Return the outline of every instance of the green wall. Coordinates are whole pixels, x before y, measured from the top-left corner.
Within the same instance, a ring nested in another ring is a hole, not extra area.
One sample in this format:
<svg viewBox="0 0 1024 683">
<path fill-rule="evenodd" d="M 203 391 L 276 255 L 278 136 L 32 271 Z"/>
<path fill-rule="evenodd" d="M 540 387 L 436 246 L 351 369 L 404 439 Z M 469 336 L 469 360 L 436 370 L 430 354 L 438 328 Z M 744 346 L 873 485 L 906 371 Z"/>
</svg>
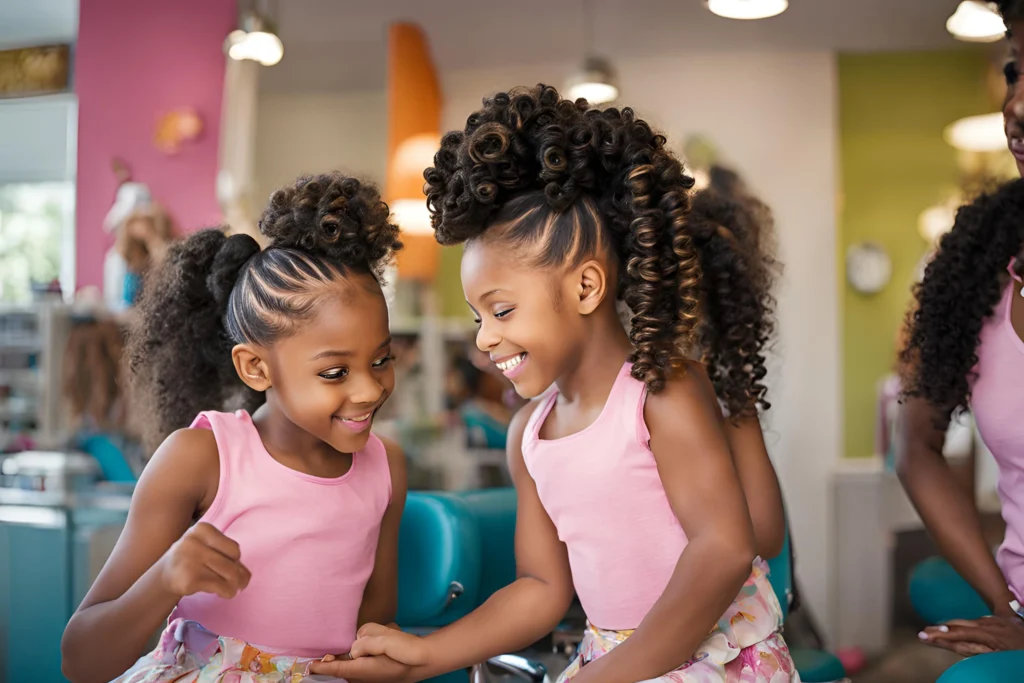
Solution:
<svg viewBox="0 0 1024 683">
<path fill-rule="evenodd" d="M 837 259 L 842 278 L 844 420 L 846 457 L 864 457 L 873 455 L 876 385 L 893 365 L 895 334 L 905 314 L 916 267 L 927 247 L 916 231 L 919 212 L 941 199 L 958 181 L 955 151 L 942 140 L 943 127 L 962 116 L 991 112 L 997 108 L 985 95 L 986 54 L 981 51 L 966 49 L 953 51 L 838 55 L 841 194 Z M 858 294 L 845 281 L 844 255 L 848 245 L 868 239 L 885 247 L 893 262 L 893 281 L 880 293 L 871 297 Z"/>
<path fill-rule="evenodd" d="M 461 281 L 460 267 L 463 248 L 461 244 L 454 247 L 442 247 L 436 282 L 437 294 L 440 301 L 441 316 L 450 317 L 471 319 L 472 315 L 464 297 Z"/>
</svg>

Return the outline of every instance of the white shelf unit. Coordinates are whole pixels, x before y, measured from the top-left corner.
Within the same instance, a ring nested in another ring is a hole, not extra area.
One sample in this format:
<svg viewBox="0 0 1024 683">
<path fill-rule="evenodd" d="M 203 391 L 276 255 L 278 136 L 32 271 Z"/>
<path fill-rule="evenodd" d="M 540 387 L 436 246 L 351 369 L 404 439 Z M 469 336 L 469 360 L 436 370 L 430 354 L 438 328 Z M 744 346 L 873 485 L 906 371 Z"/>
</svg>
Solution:
<svg viewBox="0 0 1024 683">
<path fill-rule="evenodd" d="M 71 312 L 69 307 L 59 302 L 43 302 L 30 305 L 0 305 L 0 452 L 17 437 L 23 435 L 32 439 L 40 447 L 53 447 L 59 445 L 65 426 L 61 394 L 61 363 L 71 327 Z"/>
</svg>

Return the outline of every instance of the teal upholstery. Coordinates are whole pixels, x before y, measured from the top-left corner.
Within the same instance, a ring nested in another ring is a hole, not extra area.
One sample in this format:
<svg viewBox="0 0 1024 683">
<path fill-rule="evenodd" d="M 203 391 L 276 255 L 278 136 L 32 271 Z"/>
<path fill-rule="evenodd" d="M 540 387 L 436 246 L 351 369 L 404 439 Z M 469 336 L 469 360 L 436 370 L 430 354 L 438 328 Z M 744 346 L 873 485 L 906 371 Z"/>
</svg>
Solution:
<svg viewBox="0 0 1024 683">
<path fill-rule="evenodd" d="M 769 580 L 780 603 L 783 615 L 783 623 L 788 619 L 790 602 L 792 594 L 793 574 L 791 558 L 791 548 L 788 522 L 785 529 L 783 546 L 778 556 L 767 561 L 769 568 Z"/>
<path fill-rule="evenodd" d="M 845 669 L 838 657 L 826 651 L 799 647 L 789 649 L 801 678 L 802 683 L 829 683 L 843 680 L 846 675 Z"/>
<path fill-rule="evenodd" d="M 1024 676 L 1024 651 L 1005 651 L 971 657 L 959 662 L 950 668 L 938 679 L 937 683 L 1004 683 L 1021 680 Z"/>
<path fill-rule="evenodd" d="M 477 596 L 480 579 L 481 550 L 480 537 L 475 518 L 463 501 L 453 494 L 439 493 L 409 492 L 399 532 L 398 610 L 396 621 L 402 628 L 418 628 L 443 626 L 465 615 L 477 606 Z M 461 595 L 453 597 L 453 590 Z"/>
<path fill-rule="evenodd" d="M 79 448 L 93 457 L 99 465 L 104 479 L 111 482 L 135 483 L 137 479 L 121 449 L 108 435 L 100 433 L 87 436 L 81 439 L 79 443 Z"/>
<path fill-rule="evenodd" d="M 929 624 L 939 624 L 955 619 L 977 619 L 992 614 L 978 593 L 967 583 L 945 559 L 936 556 L 923 561 L 912 570 L 908 589 L 912 605 L 919 616 Z M 1024 651 L 1007 651 L 975 656 L 961 661 L 949 669 L 938 679 L 938 683 L 993 683 L 1024 679 Z"/>
<path fill-rule="evenodd" d="M 945 559 L 936 556 L 927 559 L 918 564 L 911 572 L 908 589 L 910 600 L 915 611 L 927 624 L 940 624 L 955 619 L 976 619 L 992 614 L 981 597 L 956 571 Z"/>
<path fill-rule="evenodd" d="M 428 631 L 452 622 L 474 609 L 492 594 L 515 579 L 514 539 L 516 502 L 514 489 L 495 489 L 457 494 L 409 492 L 400 529 L 399 548 L 399 599 L 397 623 L 405 630 Z M 432 679 L 427 683 L 469 683 L 467 671 L 457 671 Z M 450 588 L 455 581 L 464 588 L 462 594 L 452 601 Z"/>
<path fill-rule="evenodd" d="M 826 651 L 809 648 L 791 647 L 790 651 L 803 683 L 829 683 L 843 680 L 846 676 L 845 669 L 838 657 Z M 778 556 L 767 561 L 769 568 L 769 580 L 782 608 L 783 622 L 788 619 L 794 579 L 793 573 L 791 540 L 787 520 L 786 525 L 783 546 Z"/>
<path fill-rule="evenodd" d="M 467 506 L 475 518 L 479 532 L 482 554 L 480 583 L 476 603 L 481 604 L 495 592 L 515 581 L 516 575 L 514 544 L 516 517 L 516 496 L 514 488 L 496 488 L 457 494 Z"/>
<path fill-rule="evenodd" d="M 478 445 L 487 448 L 504 450 L 506 446 L 507 432 L 507 425 L 500 422 L 485 412 L 469 404 L 461 409 L 461 415 L 466 428 L 476 437 L 472 440 Z"/>
</svg>

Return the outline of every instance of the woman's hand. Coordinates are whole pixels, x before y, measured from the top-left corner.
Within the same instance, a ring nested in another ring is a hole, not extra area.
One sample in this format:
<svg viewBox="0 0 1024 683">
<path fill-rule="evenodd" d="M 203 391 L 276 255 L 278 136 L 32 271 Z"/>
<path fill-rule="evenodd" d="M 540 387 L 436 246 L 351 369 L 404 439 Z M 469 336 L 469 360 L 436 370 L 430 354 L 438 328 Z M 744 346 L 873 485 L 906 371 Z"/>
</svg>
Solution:
<svg viewBox="0 0 1024 683">
<path fill-rule="evenodd" d="M 949 650 L 964 656 L 1011 650 L 1024 650 L 1024 620 L 1016 616 L 992 616 L 976 620 L 953 620 L 944 625 L 928 627 L 920 635 L 923 642 L 933 646 Z"/>
</svg>

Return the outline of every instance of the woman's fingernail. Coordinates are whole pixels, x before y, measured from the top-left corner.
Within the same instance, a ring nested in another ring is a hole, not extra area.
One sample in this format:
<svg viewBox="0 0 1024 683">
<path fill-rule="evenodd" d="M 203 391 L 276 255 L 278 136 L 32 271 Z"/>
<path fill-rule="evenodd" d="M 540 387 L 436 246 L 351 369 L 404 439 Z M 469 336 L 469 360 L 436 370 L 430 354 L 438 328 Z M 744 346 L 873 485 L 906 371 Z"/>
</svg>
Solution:
<svg viewBox="0 0 1024 683">
<path fill-rule="evenodd" d="M 922 631 L 920 632 L 919 632 L 918 636 L 920 640 L 928 640 L 929 636 L 926 632 Z"/>
<path fill-rule="evenodd" d="M 949 631 L 949 627 L 945 625 L 940 625 L 939 627 L 938 625 L 938 630 L 943 633 L 948 633 Z"/>
</svg>

